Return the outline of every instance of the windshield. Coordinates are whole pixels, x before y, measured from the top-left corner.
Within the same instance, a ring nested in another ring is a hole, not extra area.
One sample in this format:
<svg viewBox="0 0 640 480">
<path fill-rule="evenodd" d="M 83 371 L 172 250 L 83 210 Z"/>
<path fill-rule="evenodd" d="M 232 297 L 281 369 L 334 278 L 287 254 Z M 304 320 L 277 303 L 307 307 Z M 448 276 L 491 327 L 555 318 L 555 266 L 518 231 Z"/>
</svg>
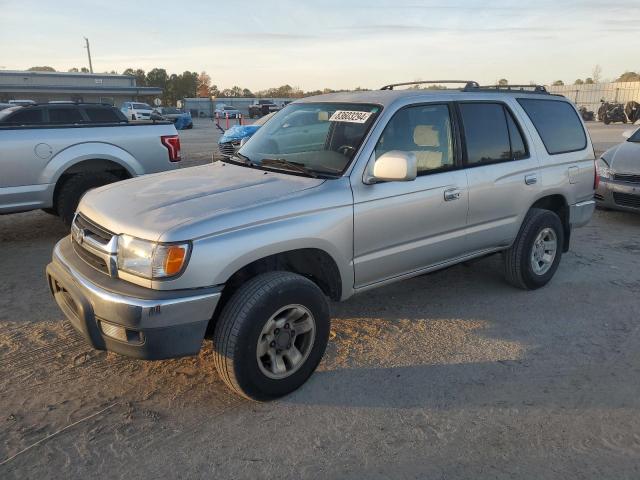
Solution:
<svg viewBox="0 0 640 480">
<path fill-rule="evenodd" d="M 140 110 L 152 110 L 151 106 L 147 105 L 149 104 L 141 103 L 134 103 L 133 105 L 132 103 L 132 108 Z"/>
<path fill-rule="evenodd" d="M 235 107 L 229 106 L 224 106 L 224 110 L 236 110 Z"/>
<path fill-rule="evenodd" d="M 629 137 L 628 140 L 629 142 L 633 142 L 640 143 L 640 128 L 636 130 L 634 134 Z"/>
<path fill-rule="evenodd" d="M 312 173 L 333 176 L 342 174 L 355 155 L 369 129 L 382 108 L 378 105 L 337 103 L 300 103 L 289 105 L 275 115 L 239 150 L 238 155 L 245 161 L 255 165 L 271 166 L 277 160 L 279 169 L 294 170 L 285 167 L 285 161 L 300 166 Z"/>
</svg>

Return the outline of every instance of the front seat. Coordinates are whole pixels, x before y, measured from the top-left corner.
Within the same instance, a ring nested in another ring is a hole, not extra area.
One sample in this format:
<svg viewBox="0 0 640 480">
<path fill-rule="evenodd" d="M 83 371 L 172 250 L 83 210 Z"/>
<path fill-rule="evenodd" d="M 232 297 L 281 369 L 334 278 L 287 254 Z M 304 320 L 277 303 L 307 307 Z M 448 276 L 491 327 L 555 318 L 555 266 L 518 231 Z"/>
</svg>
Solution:
<svg viewBox="0 0 640 480">
<path fill-rule="evenodd" d="M 415 146 L 413 150 L 417 159 L 417 167 L 418 171 L 429 170 L 440 168 L 445 165 L 443 163 L 443 152 L 441 148 L 439 131 L 432 125 L 418 125 L 414 128 L 413 137 L 413 142 Z"/>
</svg>

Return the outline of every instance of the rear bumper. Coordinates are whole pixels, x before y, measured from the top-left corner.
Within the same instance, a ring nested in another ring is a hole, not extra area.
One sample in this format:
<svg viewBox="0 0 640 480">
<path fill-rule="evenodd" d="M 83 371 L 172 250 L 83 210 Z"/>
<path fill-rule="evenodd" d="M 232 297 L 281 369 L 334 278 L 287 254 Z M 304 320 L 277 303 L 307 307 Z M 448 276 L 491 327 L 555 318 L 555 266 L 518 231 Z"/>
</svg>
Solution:
<svg viewBox="0 0 640 480">
<path fill-rule="evenodd" d="M 588 200 L 581 202 L 577 203 L 570 206 L 570 224 L 572 228 L 582 227 L 588 223 L 592 217 L 595 209 L 595 200 Z"/>
<path fill-rule="evenodd" d="M 596 200 L 598 205 L 607 208 L 638 212 L 640 211 L 640 184 L 636 184 L 601 178 L 599 186 L 596 192 Z M 636 197 L 636 201 L 631 201 Z M 616 196 L 619 199 L 616 201 Z"/>
<path fill-rule="evenodd" d="M 52 261 L 46 269 L 49 286 L 56 301 L 75 329 L 82 334 L 93 347 L 100 350 L 106 350 L 141 359 L 163 359 L 197 354 L 200 349 L 205 332 L 221 294 L 221 288 L 209 288 L 180 291 L 158 291 L 137 286 L 121 280 L 110 278 L 86 264 L 76 256 L 67 237 L 59 242 L 55 247 Z"/>
</svg>

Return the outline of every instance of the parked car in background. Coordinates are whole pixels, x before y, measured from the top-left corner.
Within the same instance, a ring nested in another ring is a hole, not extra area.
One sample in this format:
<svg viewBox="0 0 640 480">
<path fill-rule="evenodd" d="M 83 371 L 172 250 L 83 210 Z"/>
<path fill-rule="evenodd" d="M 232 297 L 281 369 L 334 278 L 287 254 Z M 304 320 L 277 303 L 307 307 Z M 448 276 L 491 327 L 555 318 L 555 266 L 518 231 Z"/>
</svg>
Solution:
<svg viewBox="0 0 640 480">
<path fill-rule="evenodd" d="M 134 121 L 139 120 L 150 120 L 153 111 L 153 107 L 145 103 L 137 102 L 126 102 L 121 106 L 121 110 L 127 119 Z"/>
<path fill-rule="evenodd" d="M 154 112 L 161 116 L 165 120 L 173 122 L 177 130 L 185 129 L 189 129 L 193 128 L 193 122 L 190 111 L 185 112 L 175 107 L 155 107 Z"/>
<path fill-rule="evenodd" d="M 91 188 L 149 173 L 175 169 L 180 158 L 180 142 L 175 128 L 170 122 L 141 124 L 130 124 L 120 110 L 107 104 L 74 103 L 70 104 L 39 104 L 24 106 L 14 106 L 0 111 L 0 214 L 40 209 L 59 216 L 70 225 L 80 197 Z"/>
<path fill-rule="evenodd" d="M 6 103 L 0 103 L 0 110 L 3 110 L 7 108 L 15 106 L 14 104 Z"/>
<path fill-rule="evenodd" d="M 597 163 L 597 168 L 600 180 L 595 196 L 598 205 L 605 208 L 635 211 L 640 213 L 640 128 L 625 131 L 623 135 L 627 140 L 603 153 Z"/>
<path fill-rule="evenodd" d="M 241 113 L 239 110 L 232 106 L 219 104 L 220 105 L 216 105 L 215 112 L 220 118 L 237 118 Z"/>
<path fill-rule="evenodd" d="M 250 105 L 248 110 L 250 118 L 260 117 L 276 111 L 280 110 L 280 107 L 270 100 L 257 100 L 251 105 Z"/>
<path fill-rule="evenodd" d="M 570 244 L 571 231 L 588 223 L 594 210 L 595 162 L 593 147 L 575 107 L 567 99 L 544 92 L 504 91 L 470 82 L 459 90 L 392 90 L 338 93 L 302 99 L 287 106 L 260 128 L 232 159 L 97 189 L 84 195 L 69 236 L 57 243 L 47 272 L 51 293 L 73 325 L 93 347 L 147 360 L 198 354 L 206 335 L 213 339 L 213 361 L 225 385 L 241 396 L 262 401 L 284 396 L 301 386 L 321 362 L 330 334 L 330 300 L 345 300 L 361 292 L 491 254 L 501 253 L 507 282 L 527 291 L 549 284 Z"/>
<path fill-rule="evenodd" d="M 236 153 L 239 148 L 263 125 L 277 112 L 273 112 L 257 120 L 253 124 L 247 125 L 234 125 L 225 131 L 218 141 L 218 147 L 220 154 L 224 158 L 228 158 Z"/>
</svg>

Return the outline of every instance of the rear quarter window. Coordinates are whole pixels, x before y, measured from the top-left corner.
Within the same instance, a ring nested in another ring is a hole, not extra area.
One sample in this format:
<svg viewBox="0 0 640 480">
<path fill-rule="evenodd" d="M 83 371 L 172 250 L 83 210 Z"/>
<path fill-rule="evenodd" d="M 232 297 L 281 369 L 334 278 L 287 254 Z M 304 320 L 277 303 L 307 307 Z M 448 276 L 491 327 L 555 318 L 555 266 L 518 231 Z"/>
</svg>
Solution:
<svg viewBox="0 0 640 480">
<path fill-rule="evenodd" d="M 97 107 L 85 107 L 85 112 L 90 121 L 96 123 L 117 123 L 121 122 L 126 121 L 126 119 L 119 110 L 113 108 Z"/>
<path fill-rule="evenodd" d="M 530 118 L 542 140 L 548 153 L 552 155 L 583 150 L 587 145 L 587 138 L 583 127 L 574 108 L 568 102 L 562 101 L 518 98 L 517 100 Z"/>
</svg>

